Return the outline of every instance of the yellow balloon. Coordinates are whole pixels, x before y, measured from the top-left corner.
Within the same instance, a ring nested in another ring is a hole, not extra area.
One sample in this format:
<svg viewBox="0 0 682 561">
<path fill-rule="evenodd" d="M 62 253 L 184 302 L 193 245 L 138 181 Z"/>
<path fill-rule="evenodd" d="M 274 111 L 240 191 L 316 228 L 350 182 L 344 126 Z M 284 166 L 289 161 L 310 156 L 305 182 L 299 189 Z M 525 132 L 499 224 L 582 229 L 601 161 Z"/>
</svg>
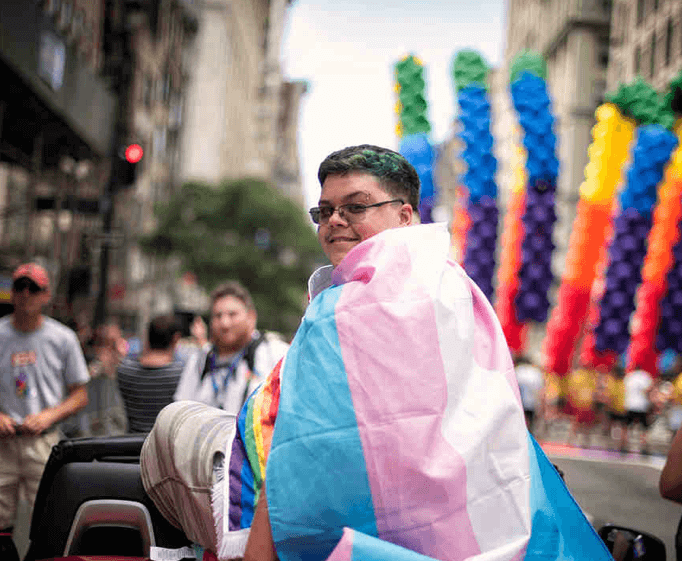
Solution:
<svg viewBox="0 0 682 561">
<path fill-rule="evenodd" d="M 598 121 L 603 120 L 611 120 L 617 118 L 619 111 L 618 113 L 616 106 L 610 103 L 606 103 L 601 105 L 597 108 L 595 112 L 595 116 Z"/>
<path fill-rule="evenodd" d="M 591 200 L 594 196 L 596 189 L 596 182 L 588 180 L 582 183 L 579 190 L 580 198 L 586 200 Z"/>
</svg>

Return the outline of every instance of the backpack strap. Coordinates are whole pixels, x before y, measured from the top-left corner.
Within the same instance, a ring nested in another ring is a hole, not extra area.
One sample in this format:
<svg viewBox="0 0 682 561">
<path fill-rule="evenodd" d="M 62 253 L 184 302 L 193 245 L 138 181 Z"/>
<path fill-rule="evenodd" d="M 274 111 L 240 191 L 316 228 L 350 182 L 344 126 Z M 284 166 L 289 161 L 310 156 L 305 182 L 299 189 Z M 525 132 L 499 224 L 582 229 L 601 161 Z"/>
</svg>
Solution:
<svg viewBox="0 0 682 561">
<path fill-rule="evenodd" d="M 245 348 L 241 360 L 245 360 L 248 368 L 252 372 L 254 372 L 255 364 L 255 353 L 257 348 L 265 339 L 265 334 L 258 332 L 258 336 L 250 341 Z M 212 363 L 215 363 L 215 349 L 212 345 L 205 357 L 200 377 L 201 380 L 203 380 L 211 368 Z"/>
<path fill-rule="evenodd" d="M 258 337 L 250 341 L 246 348 L 243 359 L 246 361 L 248 369 L 251 373 L 255 373 L 255 353 L 258 346 L 265 340 L 265 333 L 259 333 Z M 247 381 L 242 398 L 242 407 L 247 400 L 249 395 L 250 383 Z"/>
<path fill-rule="evenodd" d="M 255 353 L 258 346 L 264 341 L 265 337 L 265 333 L 261 333 L 259 332 L 257 337 L 251 340 L 245 349 L 243 358 L 246 362 L 248 367 L 251 372 L 255 372 Z"/>
</svg>

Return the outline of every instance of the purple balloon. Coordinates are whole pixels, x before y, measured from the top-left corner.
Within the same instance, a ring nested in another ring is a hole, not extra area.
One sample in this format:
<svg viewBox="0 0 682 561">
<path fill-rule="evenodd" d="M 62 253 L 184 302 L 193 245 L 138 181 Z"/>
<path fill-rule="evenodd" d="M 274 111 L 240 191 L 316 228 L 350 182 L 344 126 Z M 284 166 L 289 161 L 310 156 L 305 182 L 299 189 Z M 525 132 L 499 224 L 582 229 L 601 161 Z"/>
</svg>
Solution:
<svg viewBox="0 0 682 561">
<path fill-rule="evenodd" d="M 676 307 L 682 307 L 682 291 L 678 290 L 671 294 L 671 304 Z"/>
<path fill-rule="evenodd" d="M 619 319 L 615 318 L 608 318 L 604 323 L 604 330 L 605 334 L 610 335 L 616 335 L 621 332 L 622 327 L 622 323 Z"/>
<path fill-rule="evenodd" d="M 636 249 L 637 245 L 637 241 L 632 234 L 623 234 L 618 240 L 621 247 L 625 252 L 631 252 Z"/>
<path fill-rule="evenodd" d="M 488 239 L 496 237 L 497 231 L 496 224 L 492 224 L 488 222 L 482 222 L 479 226 L 479 231 L 482 238 Z"/>
<path fill-rule="evenodd" d="M 629 299 L 628 295 L 622 291 L 616 291 L 610 294 L 610 300 L 613 310 L 620 310 L 625 307 Z"/>
<path fill-rule="evenodd" d="M 468 209 L 470 219 L 473 223 L 477 223 L 481 221 L 484 217 L 484 211 L 480 206 L 476 204 L 471 204 Z"/>
<path fill-rule="evenodd" d="M 669 323 L 669 329 L 670 333 L 677 337 L 682 336 L 682 322 L 678 319 L 672 319 Z"/>
</svg>

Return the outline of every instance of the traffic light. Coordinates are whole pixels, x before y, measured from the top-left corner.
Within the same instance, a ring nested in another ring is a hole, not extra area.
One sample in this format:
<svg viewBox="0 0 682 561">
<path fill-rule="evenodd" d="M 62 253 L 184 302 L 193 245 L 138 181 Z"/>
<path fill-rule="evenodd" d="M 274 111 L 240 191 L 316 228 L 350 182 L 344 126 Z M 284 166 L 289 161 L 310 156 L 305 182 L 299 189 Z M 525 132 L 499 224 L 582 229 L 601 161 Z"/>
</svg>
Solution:
<svg viewBox="0 0 682 561">
<path fill-rule="evenodd" d="M 394 68 L 397 85 L 399 102 L 397 109 L 399 109 L 401 134 L 405 136 L 420 133 L 429 133 L 431 128 L 426 115 L 427 107 L 425 96 L 425 82 L 423 76 L 423 67 L 420 60 L 411 55 L 396 63 Z"/>
<path fill-rule="evenodd" d="M 138 144 L 132 143 L 121 148 L 115 162 L 116 166 L 113 172 L 115 174 L 114 181 L 117 188 L 124 188 L 130 186 L 135 183 L 137 171 L 144 154 L 144 149 Z"/>
</svg>

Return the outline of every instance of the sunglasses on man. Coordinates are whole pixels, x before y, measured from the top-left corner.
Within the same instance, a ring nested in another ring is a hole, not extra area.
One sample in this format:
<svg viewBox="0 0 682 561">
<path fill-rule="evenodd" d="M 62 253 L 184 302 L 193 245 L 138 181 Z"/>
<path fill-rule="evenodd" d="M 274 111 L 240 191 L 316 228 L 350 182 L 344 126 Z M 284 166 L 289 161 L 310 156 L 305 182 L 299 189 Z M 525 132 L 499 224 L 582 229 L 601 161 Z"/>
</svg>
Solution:
<svg viewBox="0 0 682 561">
<path fill-rule="evenodd" d="M 19 293 L 23 291 L 28 288 L 29 292 L 32 294 L 36 294 L 43 291 L 41 287 L 33 281 L 27 278 L 21 278 L 14 281 L 12 287 L 13 291 Z"/>
</svg>

